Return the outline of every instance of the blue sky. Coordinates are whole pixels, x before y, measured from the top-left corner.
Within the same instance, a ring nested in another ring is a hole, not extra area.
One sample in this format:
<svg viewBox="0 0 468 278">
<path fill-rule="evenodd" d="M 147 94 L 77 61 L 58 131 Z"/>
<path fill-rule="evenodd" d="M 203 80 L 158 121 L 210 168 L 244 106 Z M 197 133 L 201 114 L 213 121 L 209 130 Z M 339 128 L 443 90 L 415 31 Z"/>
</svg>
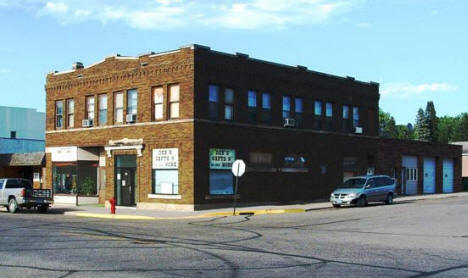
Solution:
<svg viewBox="0 0 468 278">
<path fill-rule="evenodd" d="M 352 76 L 359 80 L 380 82 L 380 107 L 393 115 L 398 123 L 414 122 L 417 109 L 425 106 L 428 100 L 433 100 L 438 115 L 456 115 L 467 110 L 464 105 L 468 102 L 467 70 L 468 54 L 468 1 L 462 0 L 266 0 L 151 0 L 145 1 L 103 0 L 0 0 L 0 94 L 4 96 L 0 105 L 38 108 L 42 112 L 45 108 L 45 78 L 48 71 L 70 69 L 73 62 L 81 60 L 86 66 L 116 53 L 132 56 L 151 51 L 157 52 L 175 49 L 183 45 L 199 43 L 224 52 L 241 52 L 257 58 L 292 65 L 300 64 L 314 70 L 342 76 Z"/>
</svg>

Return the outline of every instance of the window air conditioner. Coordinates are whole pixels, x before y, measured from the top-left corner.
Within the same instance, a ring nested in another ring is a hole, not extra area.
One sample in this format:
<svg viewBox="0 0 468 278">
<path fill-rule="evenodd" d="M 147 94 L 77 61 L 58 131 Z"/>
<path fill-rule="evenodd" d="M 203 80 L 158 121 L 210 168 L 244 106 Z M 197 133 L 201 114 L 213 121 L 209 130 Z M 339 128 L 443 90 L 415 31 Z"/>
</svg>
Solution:
<svg viewBox="0 0 468 278">
<path fill-rule="evenodd" d="M 93 119 L 86 119 L 82 120 L 82 127 L 92 127 L 93 125 Z"/>
<path fill-rule="evenodd" d="M 295 127 L 295 119 L 293 118 L 285 118 L 284 121 L 284 127 Z"/>
<path fill-rule="evenodd" d="M 134 114 L 127 114 L 126 117 L 126 122 L 128 123 L 132 123 L 136 122 L 136 115 Z"/>
<path fill-rule="evenodd" d="M 363 131 L 362 127 L 355 127 L 354 133 L 358 134 L 362 134 L 363 132 Z"/>
</svg>

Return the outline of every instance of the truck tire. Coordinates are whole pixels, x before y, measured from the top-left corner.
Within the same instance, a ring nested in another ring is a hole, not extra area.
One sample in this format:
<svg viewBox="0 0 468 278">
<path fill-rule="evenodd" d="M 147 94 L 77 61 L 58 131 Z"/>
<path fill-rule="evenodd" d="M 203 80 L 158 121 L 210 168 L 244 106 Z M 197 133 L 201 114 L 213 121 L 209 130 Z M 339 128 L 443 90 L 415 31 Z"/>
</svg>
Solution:
<svg viewBox="0 0 468 278">
<path fill-rule="evenodd" d="M 16 213 L 18 209 L 18 205 L 16 200 L 15 198 L 11 198 L 9 201 L 8 206 L 8 211 L 11 213 Z"/>
<path fill-rule="evenodd" d="M 44 205 L 39 206 L 37 208 L 38 212 L 43 214 L 47 213 L 48 209 L 48 206 Z"/>
</svg>

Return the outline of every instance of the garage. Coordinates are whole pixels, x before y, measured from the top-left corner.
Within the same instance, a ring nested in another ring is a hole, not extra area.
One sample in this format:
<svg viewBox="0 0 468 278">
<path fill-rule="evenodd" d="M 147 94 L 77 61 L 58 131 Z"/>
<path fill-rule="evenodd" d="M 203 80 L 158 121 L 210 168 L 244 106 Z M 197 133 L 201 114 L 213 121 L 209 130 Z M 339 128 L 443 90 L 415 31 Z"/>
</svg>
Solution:
<svg viewBox="0 0 468 278">
<path fill-rule="evenodd" d="M 443 193 L 449 193 L 453 192 L 453 160 L 449 159 L 444 159 L 443 162 Z"/>
<path fill-rule="evenodd" d="M 417 194 L 417 185 L 418 181 L 417 166 L 417 157 L 415 156 L 403 156 L 402 159 L 402 166 L 404 169 L 404 171 L 402 171 L 402 182 L 403 180 L 402 188 L 402 192 L 407 195 L 413 195 Z"/>
<path fill-rule="evenodd" d="M 424 158 L 424 165 L 423 186 L 423 193 L 435 193 L 435 164 L 435 159 L 433 158 Z"/>
</svg>

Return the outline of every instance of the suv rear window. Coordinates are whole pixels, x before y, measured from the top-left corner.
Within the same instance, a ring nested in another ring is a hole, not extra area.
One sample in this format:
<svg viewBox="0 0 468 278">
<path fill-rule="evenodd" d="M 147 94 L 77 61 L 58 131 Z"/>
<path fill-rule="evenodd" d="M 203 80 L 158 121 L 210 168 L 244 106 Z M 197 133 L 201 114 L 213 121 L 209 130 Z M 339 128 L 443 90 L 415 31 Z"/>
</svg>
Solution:
<svg viewBox="0 0 468 278">
<path fill-rule="evenodd" d="M 15 188 L 22 188 L 31 189 L 32 187 L 31 182 L 27 180 L 15 179 L 7 179 L 6 186 L 6 188 L 10 189 Z"/>
</svg>

